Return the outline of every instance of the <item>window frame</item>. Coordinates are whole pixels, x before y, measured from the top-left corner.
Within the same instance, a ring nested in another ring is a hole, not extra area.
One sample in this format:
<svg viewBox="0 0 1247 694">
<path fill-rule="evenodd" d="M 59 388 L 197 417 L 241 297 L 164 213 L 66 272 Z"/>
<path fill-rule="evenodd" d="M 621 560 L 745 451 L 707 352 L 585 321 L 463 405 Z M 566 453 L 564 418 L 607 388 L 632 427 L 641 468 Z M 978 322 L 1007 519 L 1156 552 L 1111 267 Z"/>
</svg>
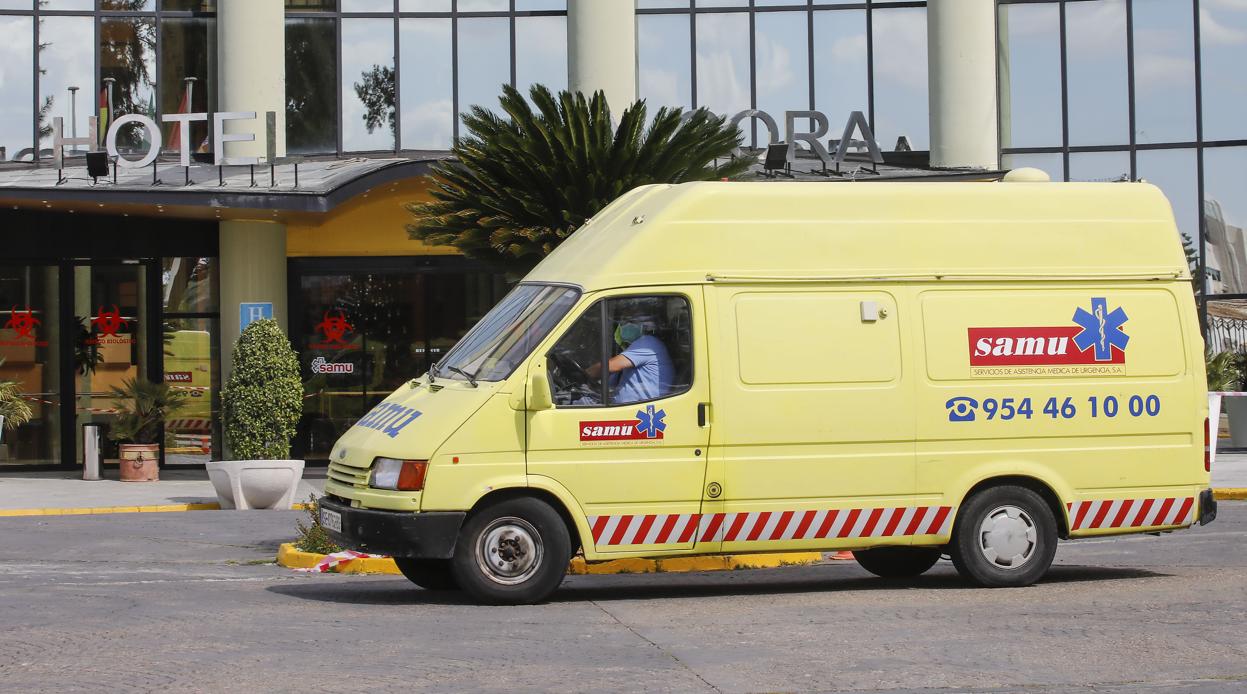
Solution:
<svg viewBox="0 0 1247 694">
<path fill-rule="evenodd" d="M 594 310 L 599 312 L 600 325 L 599 332 L 599 354 L 604 370 L 612 356 L 610 346 L 614 333 L 608 326 L 608 302 L 617 300 L 647 298 L 678 298 L 684 301 L 689 313 L 690 377 L 689 382 L 679 389 L 652 399 L 626 403 L 618 403 L 610 402 L 609 377 L 600 378 L 599 393 L 600 403 L 555 405 L 555 409 L 561 410 L 584 409 L 605 409 L 615 407 L 630 407 L 657 402 L 691 392 L 696 381 L 696 359 L 697 347 L 693 316 L 694 302 L 689 294 L 676 291 L 614 294 L 596 298 L 590 306 L 576 316 L 554 340 L 550 347 L 541 354 L 549 365 L 549 356 L 576 325 Z"/>
</svg>

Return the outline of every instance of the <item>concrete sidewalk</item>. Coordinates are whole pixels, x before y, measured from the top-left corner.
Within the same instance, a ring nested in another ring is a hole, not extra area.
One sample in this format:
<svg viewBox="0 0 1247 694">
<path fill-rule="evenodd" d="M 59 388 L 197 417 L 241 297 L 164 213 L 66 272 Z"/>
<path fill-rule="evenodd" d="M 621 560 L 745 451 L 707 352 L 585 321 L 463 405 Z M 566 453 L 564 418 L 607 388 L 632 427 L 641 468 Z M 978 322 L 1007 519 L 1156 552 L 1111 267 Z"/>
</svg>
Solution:
<svg viewBox="0 0 1247 694">
<path fill-rule="evenodd" d="M 156 482 L 119 482 L 117 470 L 106 470 L 104 481 L 83 481 L 80 472 L 0 472 L 0 511 L 43 508 L 92 508 L 158 506 L 193 504 L 215 504 L 218 499 L 205 470 L 182 470 L 165 468 L 160 471 L 161 480 Z M 295 498 L 296 502 L 305 501 L 310 494 L 320 495 L 323 491 L 326 468 L 306 468 Z"/>
</svg>

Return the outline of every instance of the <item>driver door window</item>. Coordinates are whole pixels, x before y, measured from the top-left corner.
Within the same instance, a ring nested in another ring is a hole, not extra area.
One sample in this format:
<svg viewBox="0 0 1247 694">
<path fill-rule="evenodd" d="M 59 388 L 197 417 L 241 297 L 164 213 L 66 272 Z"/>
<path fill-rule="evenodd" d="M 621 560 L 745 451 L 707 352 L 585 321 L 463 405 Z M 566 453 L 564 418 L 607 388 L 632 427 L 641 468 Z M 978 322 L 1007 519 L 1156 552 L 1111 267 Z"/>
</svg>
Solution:
<svg viewBox="0 0 1247 694">
<path fill-rule="evenodd" d="M 548 354 L 549 372 L 555 405 L 561 407 L 585 407 L 644 403 L 686 392 L 692 383 L 692 330 L 689 301 L 681 295 L 619 297 L 597 302 L 578 319 Z"/>
</svg>

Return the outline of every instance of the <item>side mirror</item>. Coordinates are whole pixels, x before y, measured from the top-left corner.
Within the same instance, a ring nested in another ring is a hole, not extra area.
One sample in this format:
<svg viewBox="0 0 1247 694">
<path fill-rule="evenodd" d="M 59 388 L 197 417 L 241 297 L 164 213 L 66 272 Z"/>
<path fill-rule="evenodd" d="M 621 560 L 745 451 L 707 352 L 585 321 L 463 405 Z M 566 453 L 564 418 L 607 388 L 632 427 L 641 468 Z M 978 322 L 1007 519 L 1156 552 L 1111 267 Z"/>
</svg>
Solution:
<svg viewBox="0 0 1247 694">
<path fill-rule="evenodd" d="M 553 408 L 552 394 L 544 362 L 539 362 L 534 364 L 530 372 L 527 384 L 527 411 L 539 411 Z"/>
</svg>

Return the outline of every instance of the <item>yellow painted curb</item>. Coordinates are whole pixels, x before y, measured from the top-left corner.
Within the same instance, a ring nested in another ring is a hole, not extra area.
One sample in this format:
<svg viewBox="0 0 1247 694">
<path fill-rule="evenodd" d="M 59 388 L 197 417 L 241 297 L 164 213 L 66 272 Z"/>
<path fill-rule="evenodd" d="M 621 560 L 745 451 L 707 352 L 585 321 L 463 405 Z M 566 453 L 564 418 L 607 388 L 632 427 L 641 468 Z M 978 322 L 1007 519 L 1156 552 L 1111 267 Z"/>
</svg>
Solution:
<svg viewBox="0 0 1247 694">
<path fill-rule="evenodd" d="M 0 509 L 0 517 L 43 516 L 82 515 L 152 512 L 180 512 L 191 511 L 220 510 L 219 504 L 213 503 L 190 503 L 188 504 L 152 505 L 144 506 L 128 506 L 73 508 Z"/>
<path fill-rule="evenodd" d="M 1218 500 L 1247 500 L 1247 488 L 1220 488 L 1213 490 L 1214 497 Z"/>
<path fill-rule="evenodd" d="M 790 552 L 782 553 L 739 555 L 715 555 L 654 560 L 627 558 L 603 562 L 587 563 L 580 557 L 573 559 L 569 566 L 568 573 L 579 575 L 589 574 L 598 575 L 612 574 L 711 571 L 776 567 L 812 563 L 822 559 L 821 552 Z M 357 574 L 401 574 L 391 558 L 371 558 L 350 561 L 333 568 L 334 572 Z M 275 558 L 278 565 L 289 568 L 311 568 L 321 561 L 325 555 L 299 551 L 290 543 L 282 543 Z"/>
</svg>

